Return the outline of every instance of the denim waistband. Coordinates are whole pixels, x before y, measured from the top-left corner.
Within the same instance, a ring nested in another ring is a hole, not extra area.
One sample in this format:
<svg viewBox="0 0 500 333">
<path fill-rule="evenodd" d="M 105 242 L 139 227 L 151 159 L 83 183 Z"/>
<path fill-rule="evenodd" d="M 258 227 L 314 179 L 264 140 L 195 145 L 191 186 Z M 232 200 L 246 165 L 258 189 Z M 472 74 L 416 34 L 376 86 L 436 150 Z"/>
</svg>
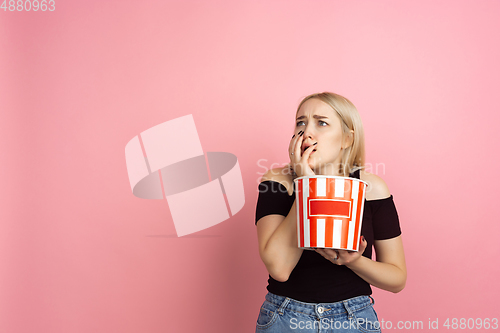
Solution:
<svg viewBox="0 0 500 333">
<path fill-rule="evenodd" d="M 265 297 L 266 300 L 276 305 L 280 313 L 286 309 L 289 311 L 299 312 L 308 315 L 320 317 L 325 317 L 353 312 L 369 306 L 370 304 L 374 304 L 374 299 L 370 296 L 359 296 L 341 301 L 330 303 L 311 303 L 303 302 L 287 297 L 276 295 L 270 292 L 268 292 Z"/>
</svg>

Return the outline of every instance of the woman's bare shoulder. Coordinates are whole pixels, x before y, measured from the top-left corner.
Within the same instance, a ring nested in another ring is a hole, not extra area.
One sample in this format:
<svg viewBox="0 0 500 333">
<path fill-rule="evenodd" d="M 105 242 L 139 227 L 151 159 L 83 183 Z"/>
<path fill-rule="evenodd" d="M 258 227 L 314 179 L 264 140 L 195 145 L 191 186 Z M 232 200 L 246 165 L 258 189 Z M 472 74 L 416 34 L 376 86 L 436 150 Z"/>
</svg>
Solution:
<svg viewBox="0 0 500 333">
<path fill-rule="evenodd" d="M 367 201 L 387 198 L 390 197 L 390 192 L 387 185 L 384 180 L 380 177 L 374 174 L 366 172 L 362 169 L 360 172 L 360 179 L 367 182 L 368 184 L 366 195 L 366 199 Z"/>
<path fill-rule="evenodd" d="M 260 181 L 260 182 L 267 181 L 275 181 L 281 183 L 287 190 L 289 195 L 293 195 L 293 178 L 291 173 L 290 172 L 288 167 L 284 167 L 280 168 L 277 168 L 268 170 L 262 177 Z"/>
</svg>

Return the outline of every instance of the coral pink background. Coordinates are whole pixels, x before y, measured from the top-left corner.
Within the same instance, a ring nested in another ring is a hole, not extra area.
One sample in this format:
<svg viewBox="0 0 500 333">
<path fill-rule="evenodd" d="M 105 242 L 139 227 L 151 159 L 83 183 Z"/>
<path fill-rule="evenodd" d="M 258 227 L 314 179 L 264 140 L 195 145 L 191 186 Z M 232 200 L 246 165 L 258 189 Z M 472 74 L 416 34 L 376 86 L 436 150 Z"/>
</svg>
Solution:
<svg viewBox="0 0 500 333">
<path fill-rule="evenodd" d="M 425 322 L 439 318 L 440 325 L 448 318 L 484 318 L 498 316 L 499 274 L 498 170 L 500 62 L 500 4 L 497 0 L 465 1 L 367 1 L 80 1 L 57 1 L 55 12 L 0 12 L 0 141 L 2 185 L 0 189 L 0 332 L 74 333 L 101 332 L 252 332 L 266 291 L 267 273 L 258 255 L 254 218 L 258 181 L 265 168 L 288 163 L 287 146 L 293 130 L 295 109 L 302 96 L 327 89 L 347 96 L 359 108 L 366 130 L 367 160 L 388 185 L 395 199 L 402 226 L 408 269 L 407 288 L 398 295 L 375 289 L 376 307 L 380 320 Z M 124 147 L 133 136 L 157 124 L 188 114 L 193 114 L 204 151 L 228 151 L 238 156 L 245 186 L 246 206 L 231 219 L 198 233 L 177 239 L 166 201 L 138 199 L 132 195 L 125 166 Z"/>
</svg>

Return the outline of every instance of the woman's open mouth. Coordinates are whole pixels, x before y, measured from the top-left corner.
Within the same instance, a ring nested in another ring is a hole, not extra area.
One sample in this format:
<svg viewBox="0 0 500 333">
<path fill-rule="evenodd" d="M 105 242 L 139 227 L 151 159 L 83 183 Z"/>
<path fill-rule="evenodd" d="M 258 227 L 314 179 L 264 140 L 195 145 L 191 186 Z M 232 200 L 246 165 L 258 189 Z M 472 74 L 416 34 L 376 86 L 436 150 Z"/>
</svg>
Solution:
<svg viewBox="0 0 500 333">
<path fill-rule="evenodd" d="M 310 149 L 308 148 L 312 146 L 310 145 L 306 146 L 302 149 L 302 155 L 304 154 L 307 149 Z M 311 155 L 315 152 L 317 148 L 315 147 L 313 147 L 311 153 L 310 153 Z"/>
</svg>

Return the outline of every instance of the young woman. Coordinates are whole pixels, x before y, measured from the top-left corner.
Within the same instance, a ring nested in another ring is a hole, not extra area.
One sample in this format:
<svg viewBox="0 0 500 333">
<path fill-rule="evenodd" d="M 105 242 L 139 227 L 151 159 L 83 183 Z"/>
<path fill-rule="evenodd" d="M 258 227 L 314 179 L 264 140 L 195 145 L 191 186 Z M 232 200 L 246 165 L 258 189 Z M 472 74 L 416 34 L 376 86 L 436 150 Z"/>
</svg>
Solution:
<svg viewBox="0 0 500 333">
<path fill-rule="evenodd" d="M 302 100 L 297 110 L 295 132 L 289 144 L 290 163 L 287 167 L 270 170 L 263 176 L 259 185 L 259 196 L 256 209 L 256 221 L 260 256 L 269 273 L 267 292 L 257 320 L 256 332 L 380 332 L 380 326 L 373 305 L 371 285 L 396 293 L 404 288 L 406 281 L 406 268 L 398 216 L 393 199 L 385 182 L 378 176 L 364 172 L 364 133 L 360 117 L 354 105 L 347 99 L 337 94 L 325 92 L 308 96 Z M 362 226 L 359 252 L 318 248 L 304 251 L 297 246 L 296 208 L 294 178 L 312 175 L 328 175 L 357 178 L 367 182 L 366 197 Z M 372 246 L 375 250 L 376 260 L 372 260 Z"/>
</svg>

